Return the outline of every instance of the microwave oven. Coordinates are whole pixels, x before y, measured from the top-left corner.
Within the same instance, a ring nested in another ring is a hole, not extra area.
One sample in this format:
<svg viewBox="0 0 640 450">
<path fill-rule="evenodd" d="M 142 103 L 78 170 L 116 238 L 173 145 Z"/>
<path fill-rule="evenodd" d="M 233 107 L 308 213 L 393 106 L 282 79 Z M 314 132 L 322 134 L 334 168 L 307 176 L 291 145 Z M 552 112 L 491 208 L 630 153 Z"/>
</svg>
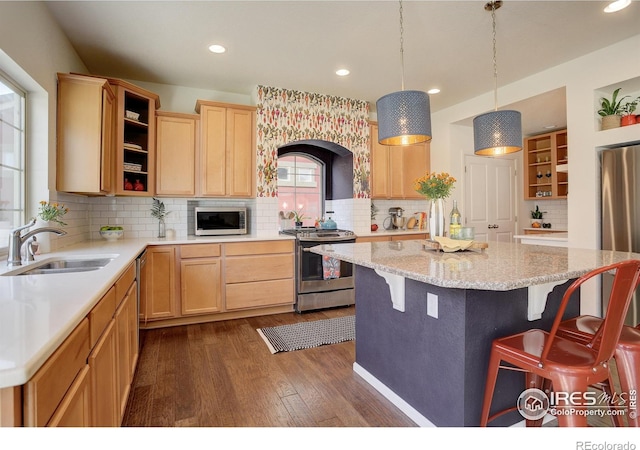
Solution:
<svg viewBox="0 0 640 450">
<path fill-rule="evenodd" d="M 247 209 L 240 207 L 195 207 L 195 236 L 226 235 L 247 234 Z"/>
</svg>

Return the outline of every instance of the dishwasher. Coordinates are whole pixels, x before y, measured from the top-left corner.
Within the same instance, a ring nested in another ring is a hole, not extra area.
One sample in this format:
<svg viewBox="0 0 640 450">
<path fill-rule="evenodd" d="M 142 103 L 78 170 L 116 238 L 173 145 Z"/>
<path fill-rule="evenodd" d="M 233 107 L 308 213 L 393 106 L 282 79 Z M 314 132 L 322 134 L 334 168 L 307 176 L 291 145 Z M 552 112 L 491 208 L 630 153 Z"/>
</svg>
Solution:
<svg viewBox="0 0 640 450">
<path fill-rule="evenodd" d="M 146 272 L 147 272 L 146 259 L 147 253 L 145 249 L 136 259 L 137 296 L 137 315 L 138 319 L 137 324 L 138 342 L 140 348 L 143 344 L 139 338 L 139 325 L 141 320 L 145 320 L 146 316 L 143 312 L 146 306 L 147 285 L 146 284 L 147 277 Z"/>
</svg>

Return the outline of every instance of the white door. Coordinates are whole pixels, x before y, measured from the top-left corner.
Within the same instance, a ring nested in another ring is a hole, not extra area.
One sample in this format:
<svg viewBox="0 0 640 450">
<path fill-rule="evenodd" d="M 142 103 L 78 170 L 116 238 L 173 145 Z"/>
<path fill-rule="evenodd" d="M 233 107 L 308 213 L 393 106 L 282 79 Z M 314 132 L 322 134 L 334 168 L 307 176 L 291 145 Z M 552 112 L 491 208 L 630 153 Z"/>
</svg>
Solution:
<svg viewBox="0 0 640 450">
<path fill-rule="evenodd" d="M 511 242 L 516 228 L 516 202 L 515 159 L 509 159 L 473 156 L 465 156 L 465 208 L 466 212 L 465 226 L 475 227 L 475 240 L 482 241 L 490 241 Z"/>
</svg>

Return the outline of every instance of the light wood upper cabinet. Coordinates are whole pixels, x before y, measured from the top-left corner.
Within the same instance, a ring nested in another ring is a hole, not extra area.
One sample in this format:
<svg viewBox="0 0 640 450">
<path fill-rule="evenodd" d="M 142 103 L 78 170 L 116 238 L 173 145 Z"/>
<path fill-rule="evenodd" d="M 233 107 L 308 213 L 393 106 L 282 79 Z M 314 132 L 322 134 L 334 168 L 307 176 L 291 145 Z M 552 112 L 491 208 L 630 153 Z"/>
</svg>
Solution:
<svg viewBox="0 0 640 450">
<path fill-rule="evenodd" d="M 179 196 L 195 196 L 196 155 L 199 120 L 199 116 L 191 114 L 172 113 L 159 111 L 155 113 L 157 117 L 156 160 L 156 194 L 160 196 L 164 195 Z"/>
<path fill-rule="evenodd" d="M 159 97 L 153 93 L 125 81 L 110 78 L 109 83 L 114 86 L 116 93 L 116 111 L 115 118 L 116 130 L 115 187 L 115 193 L 119 195 L 144 196 L 152 196 L 155 192 L 156 121 L 155 117 L 156 111 L 160 106 Z M 138 114 L 137 118 L 129 117 L 130 113 Z"/>
<path fill-rule="evenodd" d="M 430 147 L 429 143 L 404 146 L 385 146 L 378 143 L 378 125 L 373 123 L 370 125 L 371 153 L 371 199 L 423 199 L 424 197 L 416 192 L 412 186 L 415 179 L 422 176 L 430 170 Z"/>
<path fill-rule="evenodd" d="M 112 192 L 113 165 L 115 148 L 114 143 L 115 129 L 114 125 L 115 95 L 107 79 L 80 75 L 58 73 L 57 125 L 57 191 L 90 194 L 107 194 Z"/>
<path fill-rule="evenodd" d="M 240 197 L 249 198 L 255 196 L 255 161 L 256 157 L 255 148 L 255 107 L 235 105 L 197 100 L 196 111 L 200 114 L 201 122 L 201 142 L 199 160 L 200 171 L 197 192 L 197 196 L 226 197 Z"/>
<path fill-rule="evenodd" d="M 524 140 L 524 199 L 529 200 L 539 200 L 567 198 L 568 192 L 568 173 L 559 169 L 568 164 L 568 140 L 567 129 L 530 137 Z"/>
</svg>

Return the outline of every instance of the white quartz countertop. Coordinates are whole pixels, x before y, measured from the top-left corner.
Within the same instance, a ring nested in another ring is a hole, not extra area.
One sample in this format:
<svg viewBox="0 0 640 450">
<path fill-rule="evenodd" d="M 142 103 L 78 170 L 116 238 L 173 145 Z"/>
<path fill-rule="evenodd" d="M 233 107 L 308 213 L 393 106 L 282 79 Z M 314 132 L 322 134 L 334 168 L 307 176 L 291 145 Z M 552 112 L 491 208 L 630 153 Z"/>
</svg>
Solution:
<svg viewBox="0 0 640 450">
<path fill-rule="evenodd" d="M 148 245 L 158 245 L 239 242 L 266 240 L 291 240 L 295 237 L 275 234 L 266 236 L 257 235 L 194 237 L 169 241 L 165 239 L 124 239 L 112 242 L 106 241 L 88 241 L 68 247 L 56 252 L 40 255 L 33 264 L 59 257 L 110 256 L 115 258 L 104 267 L 96 271 L 56 274 L 9 276 L 17 268 L 8 268 L 3 260 L 0 264 L 0 297 L 0 388 L 21 385 L 27 382 L 124 272 L 127 268 Z"/>
<path fill-rule="evenodd" d="M 596 268 L 628 259 L 640 259 L 640 254 L 636 253 L 557 247 L 511 243 L 489 242 L 488 248 L 483 251 L 470 250 L 462 252 L 448 253 L 432 250 L 424 250 L 420 239 L 407 241 L 375 242 L 368 243 L 321 245 L 311 248 L 312 252 L 333 257 L 362 266 L 398 275 L 411 279 L 441 287 L 467 289 L 503 291 L 576 278 Z"/>
<path fill-rule="evenodd" d="M 568 241 L 568 233 L 542 233 L 538 234 L 534 234 L 516 235 L 512 236 L 517 239 L 534 241 L 538 240 L 543 241 L 559 241 L 564 242 Z"/>
</svg>

